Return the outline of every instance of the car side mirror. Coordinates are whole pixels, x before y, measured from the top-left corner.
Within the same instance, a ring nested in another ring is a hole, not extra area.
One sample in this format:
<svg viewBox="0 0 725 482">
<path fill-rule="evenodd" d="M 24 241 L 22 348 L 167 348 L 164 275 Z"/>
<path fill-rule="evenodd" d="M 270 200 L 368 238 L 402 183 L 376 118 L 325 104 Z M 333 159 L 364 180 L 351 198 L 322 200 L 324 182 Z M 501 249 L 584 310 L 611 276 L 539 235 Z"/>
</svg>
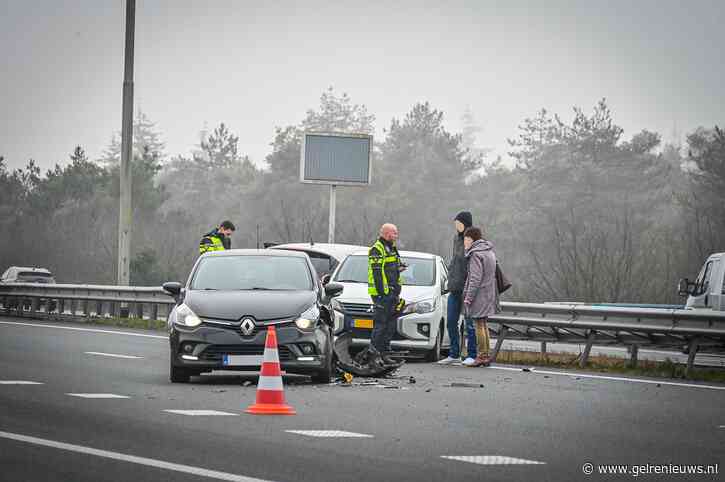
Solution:
<svg viewBox="0 0 725 482">
<path fill-rule="evenodd" d="M 342 284 L 334 282 L 328 282 L 325 286 L 325 293 L 328 298 L 332 298 L 340 295 L 343 291 L 344 287 Z"/>
<path fill-rule="evenodd" d="M 162 285 L 163 290 L 175 297 L 178 297 L 181 293 L 181 283 L 177 282 L 167 282 Z"/>
<path fill-rule="evenodd" d="M 695 290 L 695 283 L 690 281 L 686 278 L 684 278 L 679 280 L 678 285 L 678 296 L 684 296 L 693 295 Z"/>
<path fill-rule="evenodd" d="M 328 284 L 330 282 L 331 278 L 331 274 L 330 273 L 326 273 L 328 274 L 323 275 L 321 279 L 322 285 L 324 286 Z"/>
</svg>

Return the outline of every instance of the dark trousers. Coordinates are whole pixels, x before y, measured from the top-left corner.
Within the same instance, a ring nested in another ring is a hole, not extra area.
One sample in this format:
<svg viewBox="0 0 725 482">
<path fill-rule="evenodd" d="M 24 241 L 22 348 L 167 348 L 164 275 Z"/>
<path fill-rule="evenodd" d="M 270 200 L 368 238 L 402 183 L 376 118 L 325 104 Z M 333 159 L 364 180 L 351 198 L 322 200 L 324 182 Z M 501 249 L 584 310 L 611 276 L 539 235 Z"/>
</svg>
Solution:
<svg viewBox="0 0 725 482">
<path fill-rule="evenodd" d="M 392 318 L 396 306 L 397 296 L 392 295 L 373 298 L 374 306 L 374 324 L 371 336 L 371 344 L 377 351 L 381 352 L 390 351 L 390 343 L 396 331 L 396 319 Z"/>
</svg>

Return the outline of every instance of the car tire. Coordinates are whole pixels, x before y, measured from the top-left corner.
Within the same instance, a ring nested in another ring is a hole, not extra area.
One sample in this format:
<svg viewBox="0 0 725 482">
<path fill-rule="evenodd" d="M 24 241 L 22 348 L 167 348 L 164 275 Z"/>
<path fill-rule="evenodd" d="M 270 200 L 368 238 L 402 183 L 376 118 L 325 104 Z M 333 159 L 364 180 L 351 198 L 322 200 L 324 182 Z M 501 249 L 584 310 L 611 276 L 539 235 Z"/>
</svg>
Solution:
<svg viewBox="0 0 725 482">
<path fill-rule="evenodd" d="M 434 348 L 430 350 L 426 353 L 425 360 L 428 362 L 436 362 L 440 360 L 441 356 L 442 334 L 443 326 L 441 325 L 438 330 L 435 343 Z"/>
<path fill-rule="evenodd" d="M 173 365 L 173 352 L 170 356 L 170 365 L 169 378 L 172 383 L 188 383 L 192 374 L 188 369 L 177 367 Z"/>
<path fill-rule="evenodd" d="M 313 383 L 322 383 L 329 384 L 332 380 L 334 372 L 334 352 L 332 348 L 332 344 L 334 339 L 331 329 L 329 333 L 328 353 L 326 359 L 327 360 L 324 368 L 312 374 L 311 377 Z"/>
</svg>

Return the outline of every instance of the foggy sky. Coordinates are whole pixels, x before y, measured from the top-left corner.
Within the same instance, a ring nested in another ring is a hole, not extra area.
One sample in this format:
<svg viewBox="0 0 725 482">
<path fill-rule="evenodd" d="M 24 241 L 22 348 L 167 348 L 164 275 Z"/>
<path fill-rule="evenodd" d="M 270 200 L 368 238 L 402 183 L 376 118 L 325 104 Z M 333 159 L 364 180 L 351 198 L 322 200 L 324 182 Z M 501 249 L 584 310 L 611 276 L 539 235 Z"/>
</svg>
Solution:
<svg viewBox="0 0 725 482">
<path fill-rule="evenodd" d="M 478 144 L 505 155 L 507 137 L 514 137 L 522 120 L 544 107 L 569 119 L 574 104 L 588 111 L 604 96 L 627 137 L 644 128 L 659 132 L 668 140 L 702 126 L 725 124 L 725 64 L 722 50 L 725 1 L 627 1 L 438 2 L 315 2 L 136 0 L 135 110 L 141 108 L 160 129 L 169 155 L 189 154 L 205 122 L 212 128 L 223 120 L 240 138 L 240 151 L 260 163 L 269 150 L 275 127 L 299 123 L 307 109 L 318 107 L 321 92 L 332 85 L 338 94 L 346 91 L 355 103 L 364 103 L 376 117 L 376 136 L 381 141 L 392 117 L 402 118 L 416 101 L 428 101 L 445 112 L 446 126 L 455 133 L 461 129 L 460 117 L 469 105 L 482 129 Z M 65 161 L 75 145 L 81 144 L 95 160 L 120 128 L 123 70 L 124 4 L 123 0 L 0 0 L 0 106 L 0 152 L 12 168 L 23 166 L 33 157 L 43 168 Z"/>
</svg>

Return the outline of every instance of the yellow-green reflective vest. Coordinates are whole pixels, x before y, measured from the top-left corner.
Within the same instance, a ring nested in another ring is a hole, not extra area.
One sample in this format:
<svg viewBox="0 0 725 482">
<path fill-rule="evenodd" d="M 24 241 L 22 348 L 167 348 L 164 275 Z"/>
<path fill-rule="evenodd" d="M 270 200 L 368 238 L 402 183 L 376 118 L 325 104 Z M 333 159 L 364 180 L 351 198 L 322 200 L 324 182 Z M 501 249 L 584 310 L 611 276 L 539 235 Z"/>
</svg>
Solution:
<svg viewBox="0 0 725 482">
<path fill-rule="evenodd" d="M 376 296 L 387 295 L 390 291 L 389 282 L 386 273 L 386 265 L 389 263 L 395 263 L 400 264 L 399 256 L 396 249 L 388 253 L 381 240 L 378 239 L 375 244 L 371 247 L 368 258 L 368 292 L 370 296 Z M 375 283 L 374 274 L 378 269 L 382 275 L 383 289 L 383 293 L 379 293 Z M 402 286 L 402 279 L 399 272 L 397 277 L 398 284 Z"/>
<path fill-rule="evenodd" d="M 221 238 L 215 235 L 207 235 L 202 238 L 200 243 L 199 248 L 200 255 L 212 251 L 221 251 L 225 249 Z M 212 243 L 205 243 L 204 240 L 210 240 Z"/>
</svg>

